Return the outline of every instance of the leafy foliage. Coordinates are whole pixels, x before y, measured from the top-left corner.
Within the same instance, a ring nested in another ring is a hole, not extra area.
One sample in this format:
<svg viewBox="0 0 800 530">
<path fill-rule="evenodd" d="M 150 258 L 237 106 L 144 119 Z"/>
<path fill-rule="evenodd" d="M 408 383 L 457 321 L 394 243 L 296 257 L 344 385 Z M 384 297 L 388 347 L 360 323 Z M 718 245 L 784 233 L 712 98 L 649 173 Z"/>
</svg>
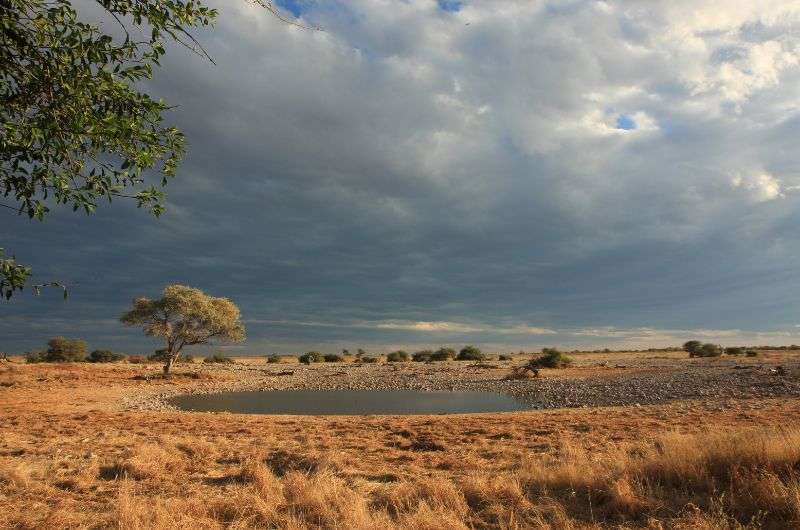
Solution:
<svg viewBox="0 0 800 530">
<path fill-rule="evenodd" d="M 10 299 L 14 292 L 23 288 L 31 273 L 31 269 L 17 263 L 14 257 L 6 257 L 3 248 L 0 248 L 0 298 Z"/>
<path fill-rule="evenodd" d="M 690 357 L 717 357 L 723 354 L 723 348 L 718 345 L 710 343 L 701 343 L 698 341 L 688 341 L 684 346 L 684 350 L 688 352 Z"/>
<path fill-rule="evenodd" d="M 281 356 L 277 354 L 272 354 L 268 356 L 267 355 L 266 361 L 271 364 L 276 363 L 280 363 L 281 361 Z"/>
<path fill-rule="evenodd" d="M 87 362 L 96 363 L 109 363 L 118 362 L 123 360 L 127 357 L 124 354 L 118 353 L 108 350 L 93 350 L 86 359 Z"/>
<path fill-rule="evenodd" d="M 0 5 L 0 193 L 14 203 L 0 205 L 41 221 L 53 204 L 70 206 L 73 211 L 94 212 L 100 200 L 128 197 L 158 216 L 164 211 L 162 187 L 174 176 L 185 151 L 185 136 L 176 128 L 164 124 L 164 114 L 169 108 L 166 102 L 154 99 L 138 88 L 151 77 L 165 53 L 165 44 L 172 40 L 208 57 L 189 31 L 213 24 L 218 12 L 198 0 L 95 0 L 121 28 L 119 39 L 105 33 L 97 26 L 80 20 L 71 0 L 1 0 Z M 0 256 L 0 291 L 5 299 L 24 286 L 30 275 L 30 269 Z M 271 1 L 250 0 L 283 20 Z M 151 170 L 160 177 L 147 176 Z"/>
<path fill-rule="evenodd" d="M 84 360 L 86 356 L 87 345 L 85 341 L 77 339 L 70 339 L 63 337 L 56 337 L 48 340 L 48 349 L 43 352 L 29 352 L 25 354 L 26 363 L 51 362 L 79 362 Z"/>
<path fill-rule="evenodd" d="M 146 360 L 152 362 L 157 362 L 164 363 L 168 361 L 169 357 L 169 353 L 167 349 L 157 349 L 155 352 L 147 356 Z M 182 353 L 176 357 L 175 362 L 185 362 L 190 363 L 194 361 L 193 355 Z"/>
<path fill-rule="evenodd" d="M 146 335 L 164 338 L 166 342 L 164 372 L 168 373 L 172 365 L 176 360 L 185 346 L 210 343 L 214 341 L 233 342 L 241 342 L 245 336 L 244 327 L 240 320 L 240 310 L 233 302 L 226 298 L 218 298 L 209 296 L 197 289 L 181 285 L 169 285 L 163 290 L 162 298 L 155 300 L 140 298 L 134 300 L 132 310 L 124 314 L 120 320 L 125 325 L 142 327 Z"/>
<path fill-rule="evenodd" d="M 456 356 L 455 350 L 451 348 L 442 347 L 434 352 L 430 357 L 430 361 L 446 361 L 452 359 Z"/>
<path fill-rule="evenodd" d="M 324 362 L 330 363 L 335 362 L 342 362 L 345 360 L 343 356 L 336 354 L 324 354 L 323 357 Z"/>
<path fill-rule="evenodd" d="M 554 348 L 542 348 L 542 355 L 528 362 L 528 366 L 531 368 L 565 368 L 571 365 L 573 361 L 571 358 L 565 355 L 560 351 Z"/>
<path fill-rule="evenodd" d="M 695 353 L 701 348 L 702 344 L 700 341 L 695 340 L 691 340 L 684 343 L 683 348 L 686 352 L 690 354 L 690 356 Z"/>
<path fill-rule="evenodd" d="M 70 339 L 63 337 L 56 337 L 48 340 L 48 348 L 45 354 L 47 362 L 69 362 L 82 361 L 86 357 L 87 345 L 85 341 L 78 339 Z"/>
<path fill-rule="evenodd" d="M 397 350 L 388 354 L 386 358 L 388 362 L 406 362 L 410 360 L 410 356 L 407 351 L 401 350 Z"/>
<path fill-rule="evenodd" d="M 460 350 L 456 360 L 467 360 L 480 361 L 485 360 L 485 356 L 480 349 L 472 345 L 468 345 Z"/>
<path fill-rule="evenodd" d="M 323 362 L 323 357 L 321 353 L 315 351 L 311 351 L 302 355 L 298 358 L 299 362 L 305 364 L 316 363 Z"/>
<path fill-rule="evenodd" d="M 199 3 L 170 0 L 144 2 L 128 0 L 99 0 L 100 4 L 114 17 L 130 17 L 136 26 L 146 25 L 150 30 L 150 39 L 138 40 L 127 34 L 119 43 L 96 26 L 79 21 L 69 0 L 7 0 L 10 5 L 1 11 L 0 32 L 3 73 L 0 83 L 3 135 L 0 144 L 0 181 L 4 195 L 17 201 L 19 210 L 32 218 L 42 219 L 49 210 L 46 202 L 51 196 L 57 204 L 66 204 L 89 213 L 94 211 L 98 199 L 120 196 L 125 188 L 144 185 L 143 171 L 157 166 L 162 175 L 162 186 L 173 176 L 184 151 L 184 137 L 176 128 L 162 126 L 162 113 L 169 107 L 136 90 L 133 85 L 152 76 L 153 68 L 164 54 L 164 36 L 180 40 L 188 27 L 208 25 L 217 13 Z M 147 206 L 157 215 L 162 212 L 161 193 L 154 185 L 133 194 L 139 206 Z"/>
<path fill-rule="evenodd" d="M 422 350 L 412 354 L 412 360 L 415 362 L 425 362 L 430 361 L 433 354 L 433 350 Z"/>
</svg>

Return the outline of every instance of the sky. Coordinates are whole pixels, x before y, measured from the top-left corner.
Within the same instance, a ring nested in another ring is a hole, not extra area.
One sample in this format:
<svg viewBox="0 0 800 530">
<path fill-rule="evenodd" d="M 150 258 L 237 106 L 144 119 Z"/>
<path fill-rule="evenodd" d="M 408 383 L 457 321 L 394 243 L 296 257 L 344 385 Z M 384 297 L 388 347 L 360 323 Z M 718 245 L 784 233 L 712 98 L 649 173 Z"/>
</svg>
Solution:
<svg viewBox="0 0 800 530">
<path fill-rule="evenodd" d="M 247 1 L 210 1 L 220 12 L 216 28 L 195 34 L 216 63 L 174 47 L 144 89 L 176 106 L 165 118 L 187 134 L 189 152 L 168 192 L 167 213 L 159 220 L 123 202 L 103 206 L 91 217 L 60 209 L 41 222 L 2 213 L 0 239 L 8 251 L 33 267 L 37 281 L 59 279 L 71 285 L 66 303 L 53 290 L 36 298 L 28 291 L 0 305 L 0 351 L 37 350 L 54 334 L 87 339 L 90 347 L 132 352 L 151 351 L 160 343 L 117 321 L 136 296 L 157 297 L 164 285 L 180 282 L 235 301 L 241 309 L 248 336 L 244 344 L 219 348 L 232 353 L 412 349 L 471 343 L 490 351 L 542 348 L 663 347 L 694 339 L 731 344 L 800 344 L 800 4 L 795 1 L 736 1 L 286 0 L 281 4 L 287 16 L 318 30 L 287 25 Z M 87 0 L 78 2 L 84 17 L 111 29 Z"/>
</svg>

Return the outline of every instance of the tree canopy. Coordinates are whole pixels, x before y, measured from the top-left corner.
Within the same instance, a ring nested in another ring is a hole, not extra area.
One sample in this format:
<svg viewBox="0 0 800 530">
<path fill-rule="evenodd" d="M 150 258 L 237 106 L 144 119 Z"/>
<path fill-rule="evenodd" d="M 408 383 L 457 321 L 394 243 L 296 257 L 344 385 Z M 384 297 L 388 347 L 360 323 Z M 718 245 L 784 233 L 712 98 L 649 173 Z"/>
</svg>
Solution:
<svg viewBox="0 0 800 530">
<path fill-rule="evenodd" d="M 166 339 L 164 372 L 168 373 L 183 348 L 191 345 L 208 344 L 214 341 L 227 342 L 239 342 L 245 339 L 245 329 L 240 320 L 240 310 L 233 302 L 226 298 L 210 297 L 198 289 L 180 285 L 169 285 L 163 290 L 161 299 L 138 298 L 133 301 L 133 309 L 123 315 L 120 320 L 124 325 L 142 327 L 146 335 Z"/>
<path fill-rule="evenodd" d="M 102 200 L 128 197 L 157 216 L 164 212 L 162 188 L 174 177 L 185 150 L 185 137 L 177 128 L 163 123 L 168 104 L 141 91 L 136 84 L 152 77 L 154 67 L 159 66 L 169 40 L 209 57 L 189 31 L 213 24 L 218 12 L 204 5 L 203 0 L 95 0 L 119 26 L 118 38 L 79 18 L 71 0 L 0 0 L 0 196 L 0 206 L 42 221 L 54 204 L 91 214 Z M 5 299 L 24 287 L 32 270 L 0 254 L 0 291 Z M 248 0 L 281 17 L 270 1 Z"/>
</svg>

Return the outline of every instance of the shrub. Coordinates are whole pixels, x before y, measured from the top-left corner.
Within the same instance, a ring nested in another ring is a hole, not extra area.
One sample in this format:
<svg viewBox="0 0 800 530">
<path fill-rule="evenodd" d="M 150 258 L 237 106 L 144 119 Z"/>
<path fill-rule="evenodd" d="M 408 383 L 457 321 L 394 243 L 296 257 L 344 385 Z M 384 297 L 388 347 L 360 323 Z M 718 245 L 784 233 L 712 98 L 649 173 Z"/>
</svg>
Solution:
<svg viewBox="0 0 800 530">
<path fill-rule="evenodd" d="M 109 350 L 93 350 L 86 359 L 87 362 L 96 363 L 109 363 L 118 362 L 123 360 L 127 357 L 124 354 L 113 352 Z"/>
<path fill-rule="evenodd" d="M 368 356 L 364 356 L 362 357 L 361 357 L 360 361 L 364 363 L 375 363 L 379 362 L 379 358 L 377 357 Z"/>
<path fill-rule="evenodd" d="M 740 355 L 744 354 L 744 349 L 740 347 L 729 347 L 725 348 L 725 354 L 730 355 Z"/>
<path fill-rule="evenodd" d="M 277 354 L 273 354 L 268 356 L 267 357 L 267 363 L 273 364 L 274 363 L 280 363 L 281 361 L 281 356 Z"/>
<path fill-rule="evenodd" d="M 700 349 L 703 344 L 699 341 L 695 340 L 691 340 L 684 343 L 683 348 L 686 352 L 690 354 L 690 357 L 694 357 Z"/>
<path fill-rule="evenodd" d="M 756 350 L 752 350 L 752 349 L 746 351 L 746 356 L 749 357 L 757 357 L 758 354 Z"/>
<path fill-rule="evenodd" d="M 209 364 L 214 364 L 218 363 L 223 364 L 233 364 L 234 360 L 228 357 L 221 353 L 217 353 L 210 355 L 203 359 L 203 362 Z"/>
<path fill-rule="evenodd" d="M 78 362 L 85 360 L 87 346 L 85 341 L 77 339 L 68 339 L 64 337 L 56 337 L 48 340 L 48 348 L 43 357 L 43 362 Z"/>
<path fill-rule="evenodd" d="M 717 357 L 722 355 L 723 349 L 721 346 L 709 343 L 701 343 L 698 341 L 690 341 L 684 344 L 684 350 L 688 352 L 690 357 Z"/>
<path fill-rule="evenodd" d="M 324 362 L 328 363 L 337 362 L 342 362 L 345 360 L 343 356 L 336 354 L 324 354 L 323 357 Z"/>
<path fill-rule="evenodd" d="M 472 345 L 468 345 L 461 349 L 456 359 L 460 361 L 482 361 L 486 359 L 485 355 L 484 355 L 480 349 Z"/>
<path fill-rule="evenodd" d="M 314 351 L 305 353 L 298 358 L 299 362 L 304 364 L 317 363 L 323 362 L 323 357 L 321 353 Z"/>
<path fill-rule="evenodd" d="M 127 357 L 127 362 L 131 364 L 144 364 L 148 362 L 146 358 L 140 355 L 132 355 Z"/>
<path fill-rule="evenodd" d="M 572 359 L 565 355 L 555 348 L 542 348 L 542 355 L 537 358 L 530 360 L 527 365 L 532 368 L 566 368 L 572 364 Z"/>
<path fill-rule="evenodd" d="M 166 362 L 168 354 L 166 349 L 158 349 L 152 354 L 148 355 L 147 360 L 154 362 Z"/>
<path fill-rule="evenodd" d="M 44 358 L 45 354 L 42 352 L 25 352 L 25 363 L 36 363 L 45 362 Z"/>
<path fill-rule="evenodd" d="M 194 363 L 194 358 L 195 357 L 190 354 L 180 354 L 176 362 Z"/>
<path fill-rule="evenodd" d="M 702 345 L 699 351 L 695 353 L 695 356 L 700 357 L 717 357 L 722 355 L 722 348 L 715 344 L 707 343 Z"/>
<path fill-rule="evenodd" d="M 455 357 L 456 353 L 454 349 L 442 347 L 434 352 L 433 353 L 430 358 L 431 361 L 446 361 Z"/>
<path fill-rule="evenodd" d="M 416 352 L 412 355 L 412 360 L 415 362 L 425 362 L 430 361 L 433 354 L 433 350 L 424 350 Z"/>
<path fill-rule="evenodd" d="M 509 361 L 513 360 L 513 356 L 509 354 L 500 354 L 498 359 L 501 361 Z"/>
<path fill-rule="evenodd" d="M 390 353 L 387 356 L 387 362 L 405 362 L 409 361 L 410 357 L 407 352 L 402 350 L 398 350 Z"/>
</svg>

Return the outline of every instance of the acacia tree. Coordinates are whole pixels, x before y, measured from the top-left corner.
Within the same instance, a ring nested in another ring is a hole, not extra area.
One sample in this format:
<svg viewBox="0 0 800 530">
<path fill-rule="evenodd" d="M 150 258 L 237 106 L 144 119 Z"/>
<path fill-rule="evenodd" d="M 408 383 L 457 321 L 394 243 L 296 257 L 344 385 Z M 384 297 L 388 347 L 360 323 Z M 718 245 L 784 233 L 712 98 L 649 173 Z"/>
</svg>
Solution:
<svg viewBox="0 0 800 530">
<path fill-rule="evenodd" d="M 1 207 L 42 221 L 54 203 L 92 214 L 100 201 L 126 196 L 158 216 L 164 211 L 162 187 L 173 177 L 184 154 L 185 140 L 179 129 L 163 124 L 164 113 L 170 108 L 164 101 L 153 99 L 136 85 L 149 78 L 165 53 L 165 44 L 173 40 L 208 58 L 190 31 L 212 24 L 218 14 L 201 0 L 95 0 L 120 25 L 119 38 L 104 32 L 96 25 L 80 20 L 71 0 L 0 0 L 0 183 Z M 25 286 L 31 274 L 30 268 L 0 254 L 0 291 L 6 299 Z M 284 20 L 270 1 L 249 0 Z"/>
<path fill-rule="evenodd" d="M 133 300 L 133 309 L 123 315 L 120 320 L 124 325 L 142 327 L 146 335 L 164 338 L 166 342 L 164 373 L 167 375 L 185 346 L 211 343 L 212 341 L 231 342 L 241 342 L 245 337 L 245 329 L 240 320 L 240 310 L 230 299 L 210 297 L 198 289 L 180 285 L 170 285 L 164 288 L 161 299 L 154 300 L 142 297 Z"/>
</svg>

